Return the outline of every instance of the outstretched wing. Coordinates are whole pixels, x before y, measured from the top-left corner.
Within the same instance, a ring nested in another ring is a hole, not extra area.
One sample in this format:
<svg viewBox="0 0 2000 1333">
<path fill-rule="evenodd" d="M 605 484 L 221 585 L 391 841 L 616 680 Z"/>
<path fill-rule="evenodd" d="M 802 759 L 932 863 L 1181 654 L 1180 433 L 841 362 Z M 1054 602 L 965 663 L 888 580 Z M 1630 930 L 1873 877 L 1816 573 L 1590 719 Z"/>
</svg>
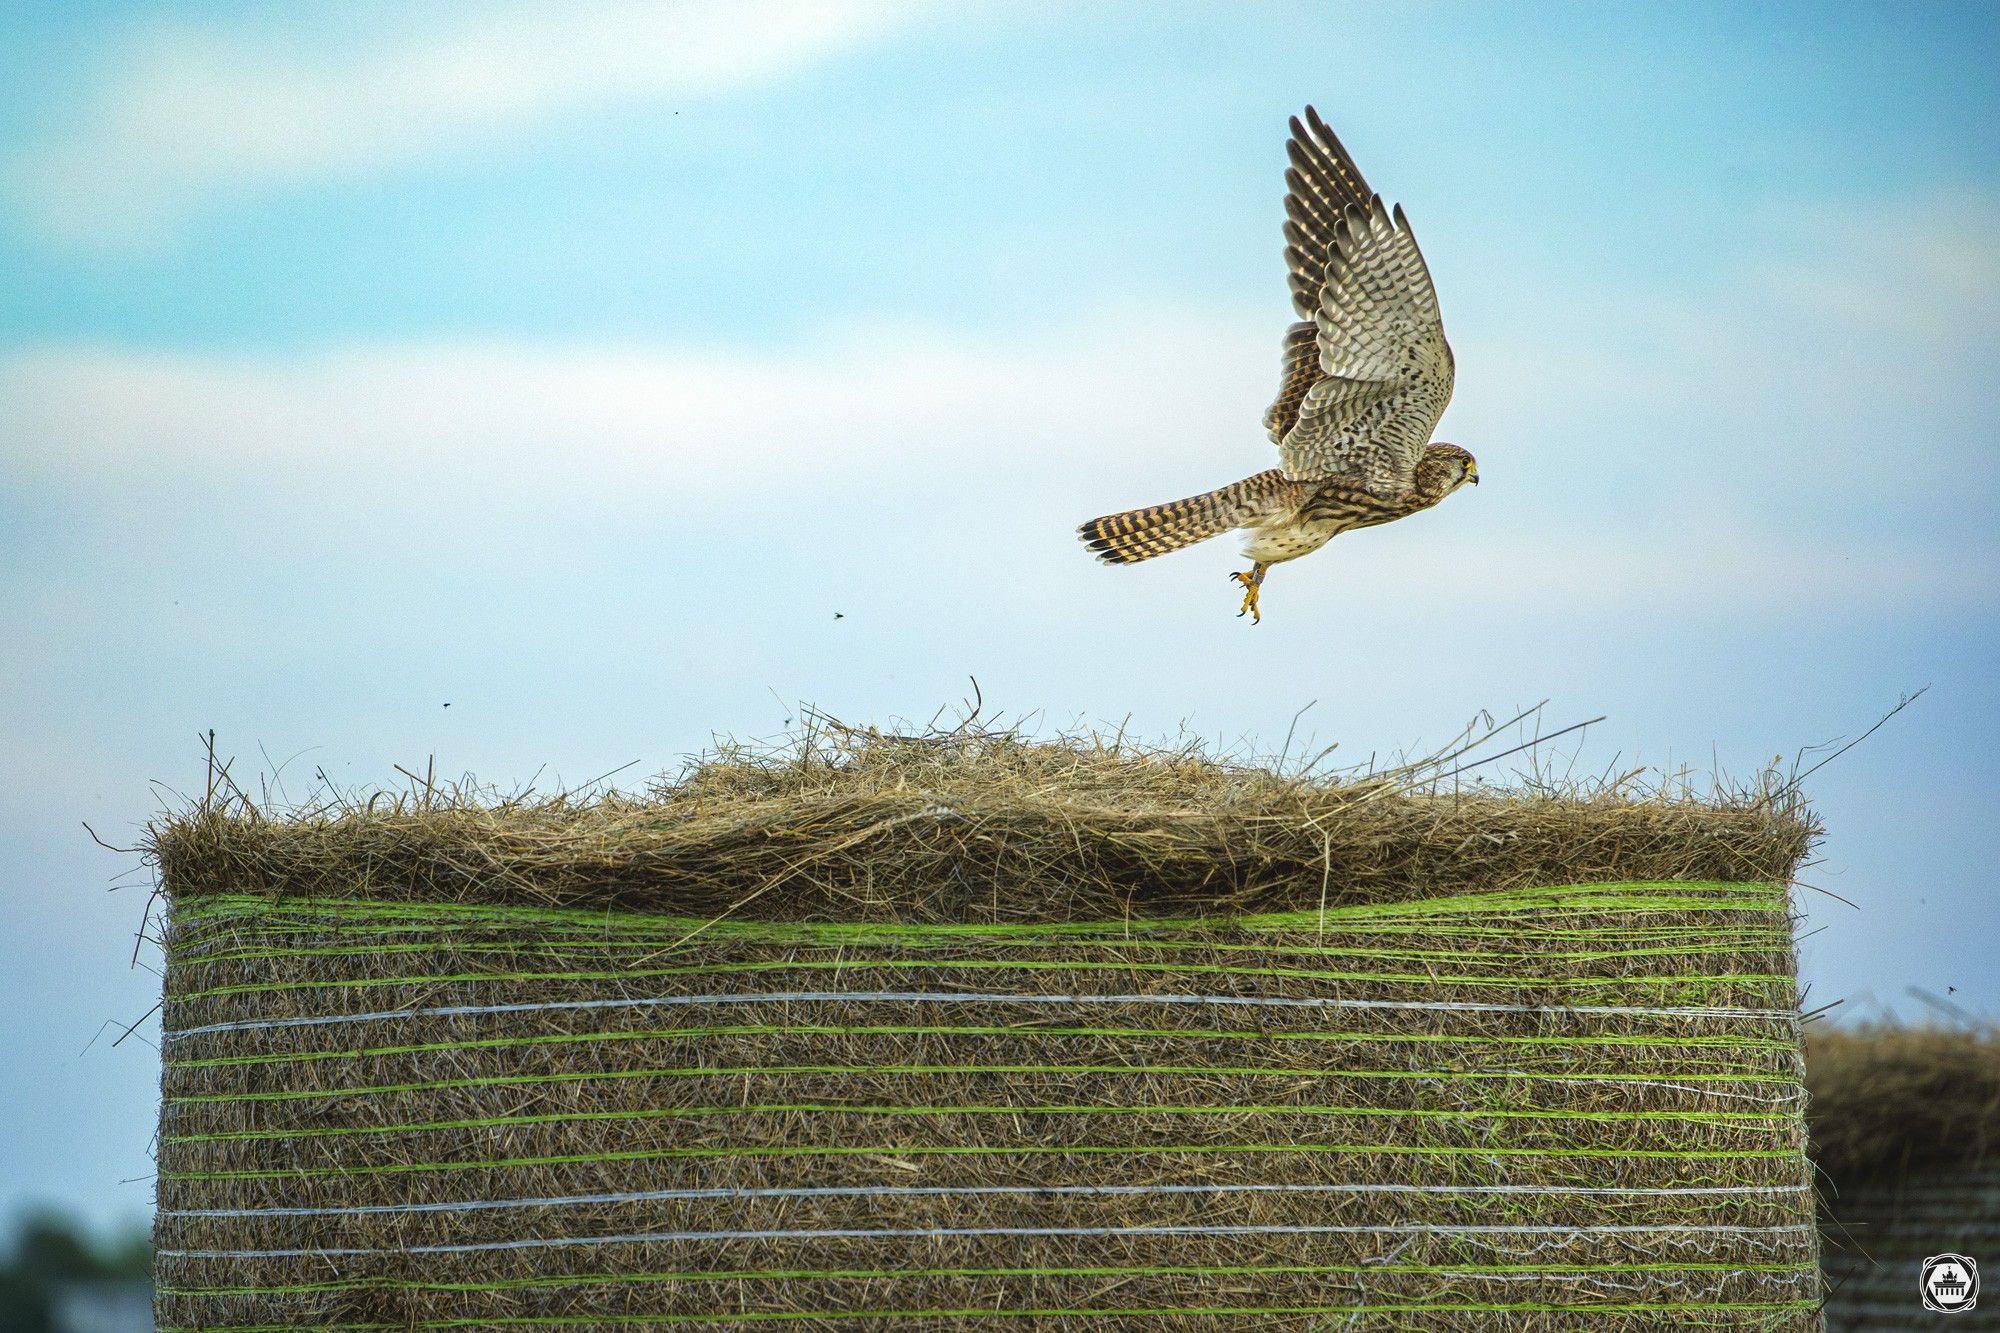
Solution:
<svg viewBox="0 0 2000 1333">
<path fill-rule="evenodd" d="M 1264 417 L 1273 443 L 1281 443 L 1296 421 L 1300 404 L 1319 375 L 1313 318 L 1320 305 L 1327 265 L 1342 218 L 1350 206 L 1366 207 L 1373 195 L 1350 155 L 1313 107 L 1307 106 L 1302 120 L 1292 117 L 1287 145 L 1285 251 L 1292 301 L 1303 322 L 1293 324 L 1286 332 L 1281 390 Z"/>
<path fill-rule="evenodd" d="M 1340 141 L 1312 107 L 1306 107 L 1304 123 L 1292 117 L 1287 151 L 1291 164 L 1285 175 L 1288 191 L 1286 199 L 1285 252 L 1294 307 L 1303 320 L 1311 321 L 1320 305 L 1326 266 L 1340 222 L 1349 207 L 1366 207 L 1373 194 Z"/>
<path fill-rule="evenodd" d="M 1401 207 L 1391 215 L 1376 195 L 1364 205 L 1350 205 L 1335 228 L 1313 321 L 1316 377 L 1299 397 L 1296 420 L 1279 440 L 1282 470 L 1294 480 L 1316 480 L 1345 475 L 1378 497 L 1394 497 L 1407 490 L 1417 463 L 1450 398 L 1454 369 L 1430 275 Z M 1303 340 L 1295 328 L 1287 337 L 1287 381 L 1272 415 L 1294 390 L 1293 360 L 1303 363 Z"/>
</svg>

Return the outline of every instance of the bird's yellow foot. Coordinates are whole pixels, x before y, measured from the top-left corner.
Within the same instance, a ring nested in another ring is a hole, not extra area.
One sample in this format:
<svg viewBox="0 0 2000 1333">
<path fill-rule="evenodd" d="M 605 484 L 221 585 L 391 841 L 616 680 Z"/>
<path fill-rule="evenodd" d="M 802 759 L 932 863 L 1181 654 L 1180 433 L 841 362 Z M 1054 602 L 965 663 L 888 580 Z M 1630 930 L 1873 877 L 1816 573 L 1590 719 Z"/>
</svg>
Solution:
<svg viewBox="0 0 2000 1333">
<path fill-rule="evenodd" d="M 1234 572 L 1229 577 L 1240 584 L 1244 587 L 1244 598 L 1238 613 L 1239 618 L 1246 613 L 1252 616 L 1254 623 L 1260 623 L 1259 595 L 1266 568 L 1261 562 L 1247 572 Z"/>
</svg>

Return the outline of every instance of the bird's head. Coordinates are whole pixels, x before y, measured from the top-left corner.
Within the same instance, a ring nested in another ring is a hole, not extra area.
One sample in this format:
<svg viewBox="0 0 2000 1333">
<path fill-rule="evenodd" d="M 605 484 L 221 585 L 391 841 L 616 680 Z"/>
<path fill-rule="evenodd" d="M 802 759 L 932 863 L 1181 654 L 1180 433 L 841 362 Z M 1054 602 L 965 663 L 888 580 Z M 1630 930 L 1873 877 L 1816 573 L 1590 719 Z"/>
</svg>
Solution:
<svg viewBox="0 0 2000 1333">
<path fill-rule="evenodd" d="M 1433 443 L 1426 451 L 1426 463 L 1436 470 L 1442 483 L 1441 494 L 1447 494 L 1467 484 L 1478 485 L 1479 475 L 1476 460 L 1470 452 L 1456 445 L 1447 443 Z"/>
</svg>

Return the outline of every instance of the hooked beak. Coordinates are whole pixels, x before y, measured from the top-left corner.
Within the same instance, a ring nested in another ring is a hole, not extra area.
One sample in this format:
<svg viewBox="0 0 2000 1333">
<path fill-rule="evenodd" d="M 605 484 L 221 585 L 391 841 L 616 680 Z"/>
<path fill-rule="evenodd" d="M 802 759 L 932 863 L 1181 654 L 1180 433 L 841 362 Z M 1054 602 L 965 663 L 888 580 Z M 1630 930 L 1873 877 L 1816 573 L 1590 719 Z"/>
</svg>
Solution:
<svg viewBox="0 0 2000 1333">
<path fill-rule="evenodd" d="M 1470 474 L 1468 480 L 1475 486 L 1479 484 L 1480 479 L 1478 474 L 1475 472 Z"/>
</svg>

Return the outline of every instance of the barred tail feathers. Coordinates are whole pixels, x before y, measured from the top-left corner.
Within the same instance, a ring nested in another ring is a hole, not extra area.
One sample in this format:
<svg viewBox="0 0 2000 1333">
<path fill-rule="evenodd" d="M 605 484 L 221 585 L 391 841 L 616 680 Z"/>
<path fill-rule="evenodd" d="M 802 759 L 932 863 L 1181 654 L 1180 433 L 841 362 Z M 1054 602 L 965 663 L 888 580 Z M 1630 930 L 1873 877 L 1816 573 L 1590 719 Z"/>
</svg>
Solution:
<svg viewBox="0 0 2000 1333">
<path fill-rule="evenodd" d="M 1224 487 L 1190 497 L 1095 518 L 1078 528 L 1081 539 L 1107 564 L 1134 563 L 1172 552 L 1221 534 L 1275 508 L 1282 491 L 1292 486 L 1278 469 L 1272 469 Z"/>
</svg>

